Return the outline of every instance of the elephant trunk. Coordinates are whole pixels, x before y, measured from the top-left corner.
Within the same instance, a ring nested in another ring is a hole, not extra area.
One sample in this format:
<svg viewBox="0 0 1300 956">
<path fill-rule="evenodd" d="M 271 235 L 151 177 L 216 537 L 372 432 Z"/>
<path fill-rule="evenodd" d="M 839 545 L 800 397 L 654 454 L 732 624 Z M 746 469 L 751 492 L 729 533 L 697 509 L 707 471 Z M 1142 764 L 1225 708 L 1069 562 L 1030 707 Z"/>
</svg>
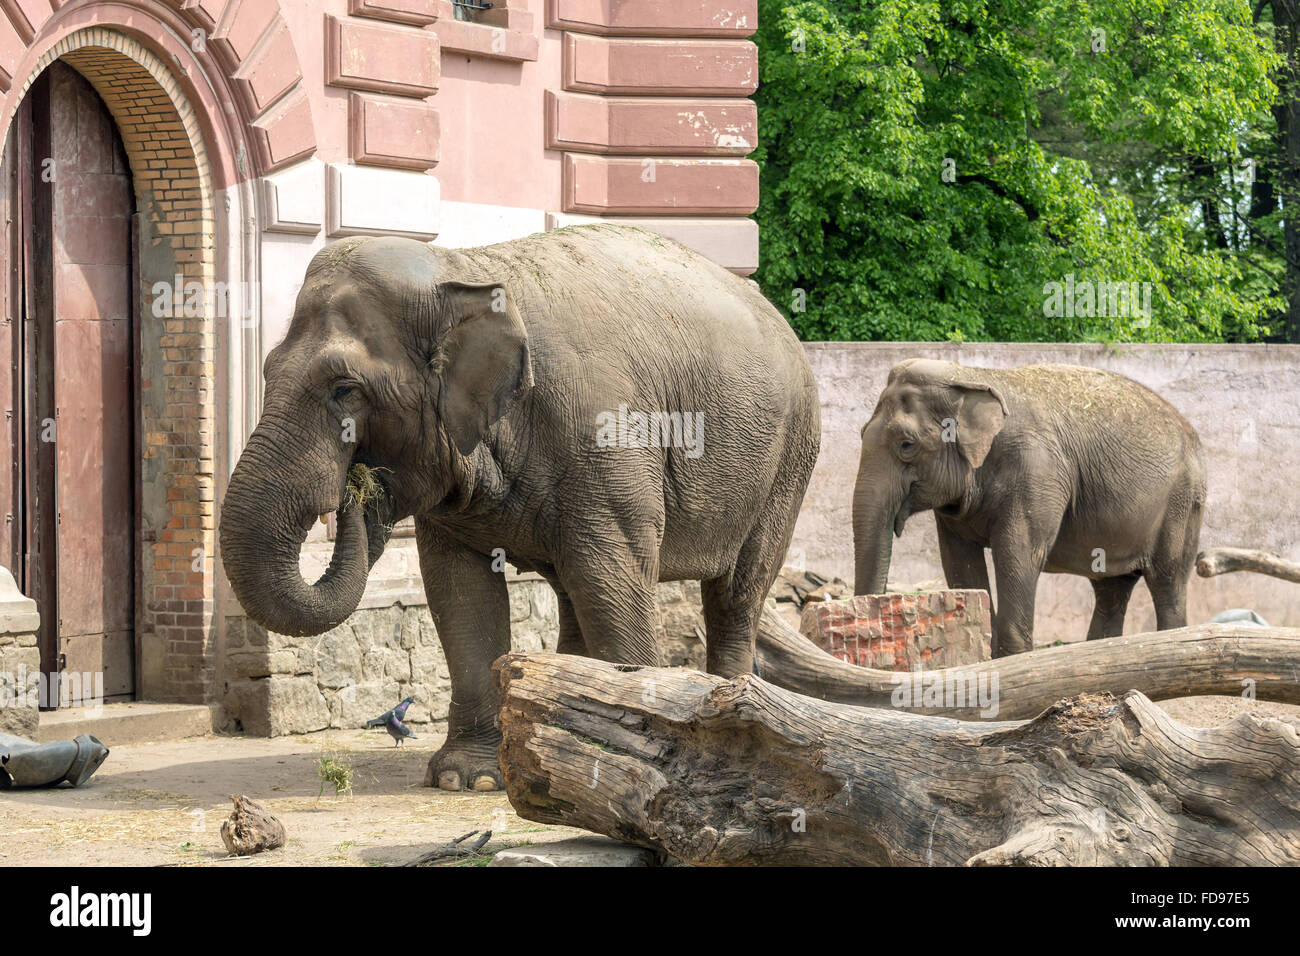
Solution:
<svg viewBox="0 0 1300 956">
<path fill-rule="evenodd" d="M 860 468 L 855 488 L 852 511 L 855 559 L 854 594 L 878 594 L 886 591 L 892 553 L 892 535 L 901 528 L 899 517 L 904 497 L 896 476 L 877 474 L 872 468 Z"/>
<path fill-rule="evenodd" d="M 299 566 L 300 549 L 317 515 L 334 509 L 342 488 L 342 476 L 318 474 L 316 482 L 287 487 L 284 477 L 297 471 L 273 441 L 255 432 L 234 470 L 223 504 L 220 526 L 220 545 L 224 568 L 238 601 L 252 618 L 272 632 L 295 636 L 317 635 L 343 622 L 358 606 L 365 590 L 369 569 L 384 548 L 388 530 L 368 516 L 362 507 L 339 507 L 337 536 L 330 565 L 319 581 L 310 585 L 304 581 Z"/>
</svg>

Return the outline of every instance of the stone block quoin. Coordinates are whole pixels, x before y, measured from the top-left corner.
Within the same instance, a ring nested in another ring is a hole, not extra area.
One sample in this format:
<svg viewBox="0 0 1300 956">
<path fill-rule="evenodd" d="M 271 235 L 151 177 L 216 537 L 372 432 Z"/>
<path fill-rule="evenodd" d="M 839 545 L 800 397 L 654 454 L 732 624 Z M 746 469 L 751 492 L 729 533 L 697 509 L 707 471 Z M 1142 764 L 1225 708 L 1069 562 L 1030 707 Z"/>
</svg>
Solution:
<svg viewBox="0 0 1300 956">
<path fill-rule="evenodd" d="M 433 168 L 440 159 L 440 119 L 431 99 L 437 92 L 440 77 L 441 51 L 438 33 L 432 29 L 441 12 L 436 0 L 351 0 L 348 17 L 325 16 L 325 83 L 350 90 L 348 105 L 348 138 L 350 159 L 360 165 L 423 171 Z"/>
<path fill-rule="evenodd" d="M 562 151 L 560 212 L 611 219 L 638 217 L 638 225 L 657 228 L 696 247 L 696 234 L 728 268 L 745 275 L 758 268 L 749 216 L 758 206 L 758 167 L 745 157 L 757 146 L 757 111 L 748 97 L 757 87 L 757 49 L 748 38 L 757 27 L 757 0 L 733 3 L 716 0 L 653 0 L 632 4 L 606 0 L 546 0 L 546 27 L 563 32 L 560 88 L 546 93 L 547 148 Z M 704 219 L 716 219 L 716 226 L 702 225 Z"/>
<path fill-rule="evenodd" d="M 539 44 L 534 15 L 524 7 L 527 0 L 495 0 L 492 9 L 471 11 L 471 19 L 456 19 L 452 0 L 434 0 L 438 15 L 437 30 L 443 50 L 491 59 L 520 63 L 538 60 Z"/>
<path fill-rule="evenodd" d="M 277 0 L 187 0 L 182 10 L 188 17 L 192 41 L 207 43 L 206 36 L 223 74 L 231 78 L 242 114 L 247 118 L 250 142 L 256 154 L 256 165 L 262 174 L 295 163 L 316 152 L 316 131 L 299 56 L 291 32 L 281 16 Z M 204 31 L 197 38 L 192 30 Z"/>
</svg>

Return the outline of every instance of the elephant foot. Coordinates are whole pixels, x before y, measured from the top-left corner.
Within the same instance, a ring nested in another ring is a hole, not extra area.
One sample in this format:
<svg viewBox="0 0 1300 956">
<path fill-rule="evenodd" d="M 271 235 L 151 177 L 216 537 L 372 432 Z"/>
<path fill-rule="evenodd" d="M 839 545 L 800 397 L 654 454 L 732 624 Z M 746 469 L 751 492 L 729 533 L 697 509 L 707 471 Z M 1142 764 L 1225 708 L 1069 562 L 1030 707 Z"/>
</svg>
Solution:
<svg viewBox="0 0 1300 956">
<path fill-rule="evenodd" d="M 498 761 L 498 750 L 499 738 L 488 741 L 448 740 L 440 750 L 431 757 L 424 780 L 424 785 L 450 791 L 458 791 L 469 789 L 476 791 L 494 791 L 505 789 Z"/>
</svg>

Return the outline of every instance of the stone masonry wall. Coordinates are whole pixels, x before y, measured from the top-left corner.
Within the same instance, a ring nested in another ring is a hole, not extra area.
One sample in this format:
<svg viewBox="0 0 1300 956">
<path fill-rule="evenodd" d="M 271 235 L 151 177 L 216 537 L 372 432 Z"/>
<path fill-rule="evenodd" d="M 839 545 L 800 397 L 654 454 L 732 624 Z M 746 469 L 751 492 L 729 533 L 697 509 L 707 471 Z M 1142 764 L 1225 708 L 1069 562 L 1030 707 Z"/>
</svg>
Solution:
<svg viewBox="0 0 1300 956">
<path fill-rule="evenodd" d="M 292 637 L 270 632 L 245 617 L 227 617 L 223 701 L 226 728 L 267 736 L 360 726 L 410 695 L 416 699 L 406 718 L 406 723 L 444 729 L 451 693 L 449 672 L 432 619 L 419 594 L 407 594 L 401 602 L 359 609 L 345 623 L 319 636 Z M 558 633 L 555 594 L 543 580 L 521 579 L 509 584 L 513 649 L 522 650 L 555 650 Z"/>
<path fill-rule="evenodd" d="M 39 615 L 34 601 L 21 594 L 9 570 L 0 566 L 0 732 L 30 738 L 36 735 L 39 714 L 36 682 L 40 673 L 40 659 L 37 638 Z"/>
<path fill-rule="evenodd" d="M 448 668 L 428 609 L 418 592 L 406 592 L 399 601 L 359 609 L 342 625 L 315 637 L 292 637 L 269 632 L 243 616 L 227 616 L 222 695 L 225 729 L 266 736 L 358 727 L 408 696 L 415 698 L 405 722 L 437 732 L 444 730 L 451 690 Z M 703 623 L 698 582 L 672 582 L 659 585 L 661 655 L 665 664 L 704 667 Z M 558 613 L 554 591 L 540 578 L 520 577 L 509 582 L 513 650 L 554 652 L 558 637 Z"/>
</svg>

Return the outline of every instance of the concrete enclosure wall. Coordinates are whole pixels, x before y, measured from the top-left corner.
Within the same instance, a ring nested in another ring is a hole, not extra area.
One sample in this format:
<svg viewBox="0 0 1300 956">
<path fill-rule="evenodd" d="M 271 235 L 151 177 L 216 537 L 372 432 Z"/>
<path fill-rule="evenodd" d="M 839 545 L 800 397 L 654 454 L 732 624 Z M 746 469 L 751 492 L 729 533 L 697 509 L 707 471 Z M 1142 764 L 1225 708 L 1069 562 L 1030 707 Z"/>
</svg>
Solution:
<svg viewBox="0 0 1300 956">
<path fill-rule="evenodd" d="M 860 429 L 869 418 L 892 366 L 910 357 L 938 358 L 976 367 L 1003 368 L 1042 363 L 1064 363 L 1105 368 L 1139 381 L 1169 400 L 1200 433 L 1208 466 L 1208 501 L 1201 536 L 1201 548 L 1220 546 L 1258 547 L 1300 561 L 1300 514 L 1296 507 L 1296 483 L 1300 467 L 1300 346 L 1131 346 L 1022 344 L 812 343 L 806 348 L 819 384 L 822 406 L 822 449 L 792 542 L 791 557 L 814 570 L 853 580 L 851 499 L 860 451 Z M 1189 589 L 1189 622 L 1201 622 L 1233 606 L 1255 609 L 1271 624 L 1300 626 L 1300 586 L 1244 572 L 1205 580 L 1194 576 Z M 1083 639 L 1092 610 L 1092 588 L 1084 578 L 1045 574 L 1038 585 L 1035 643 Z M 913 515 L 895 546 L 889 581 L 909 585 L 943 578 L 932 515 Z M 1154 613 L 1145 585 L 1138 586 L 1130 603 L 1126 632 L 1154 630 Z"/>
<path fill-rule="evenodd" d="M 271 633 L 239 614 L 226 620 L 227 649 L 222 704 L 227 729 L 268 736 L 357 727 L 409 695 L 416 698 L 405 722 L 444 731 L 451 698 L 450 670 L 419 586 L 400 592 L 372 593 L 343 625 L 314 637 L 292 637 Z M 698 582 L 671 582 L 658 585 L 661 618 L 658 636 L 661 660 L 669 666 L 704 667 L 703 623 Z M 536 574 L 507 575 L 513 650 L 531 652 L 556 650 L 558 639 L 558 607 L 553 589 Z M 4 630 L 3 580 L 0 576 L 0 665 L 7 661 Z"/>
</svg>

